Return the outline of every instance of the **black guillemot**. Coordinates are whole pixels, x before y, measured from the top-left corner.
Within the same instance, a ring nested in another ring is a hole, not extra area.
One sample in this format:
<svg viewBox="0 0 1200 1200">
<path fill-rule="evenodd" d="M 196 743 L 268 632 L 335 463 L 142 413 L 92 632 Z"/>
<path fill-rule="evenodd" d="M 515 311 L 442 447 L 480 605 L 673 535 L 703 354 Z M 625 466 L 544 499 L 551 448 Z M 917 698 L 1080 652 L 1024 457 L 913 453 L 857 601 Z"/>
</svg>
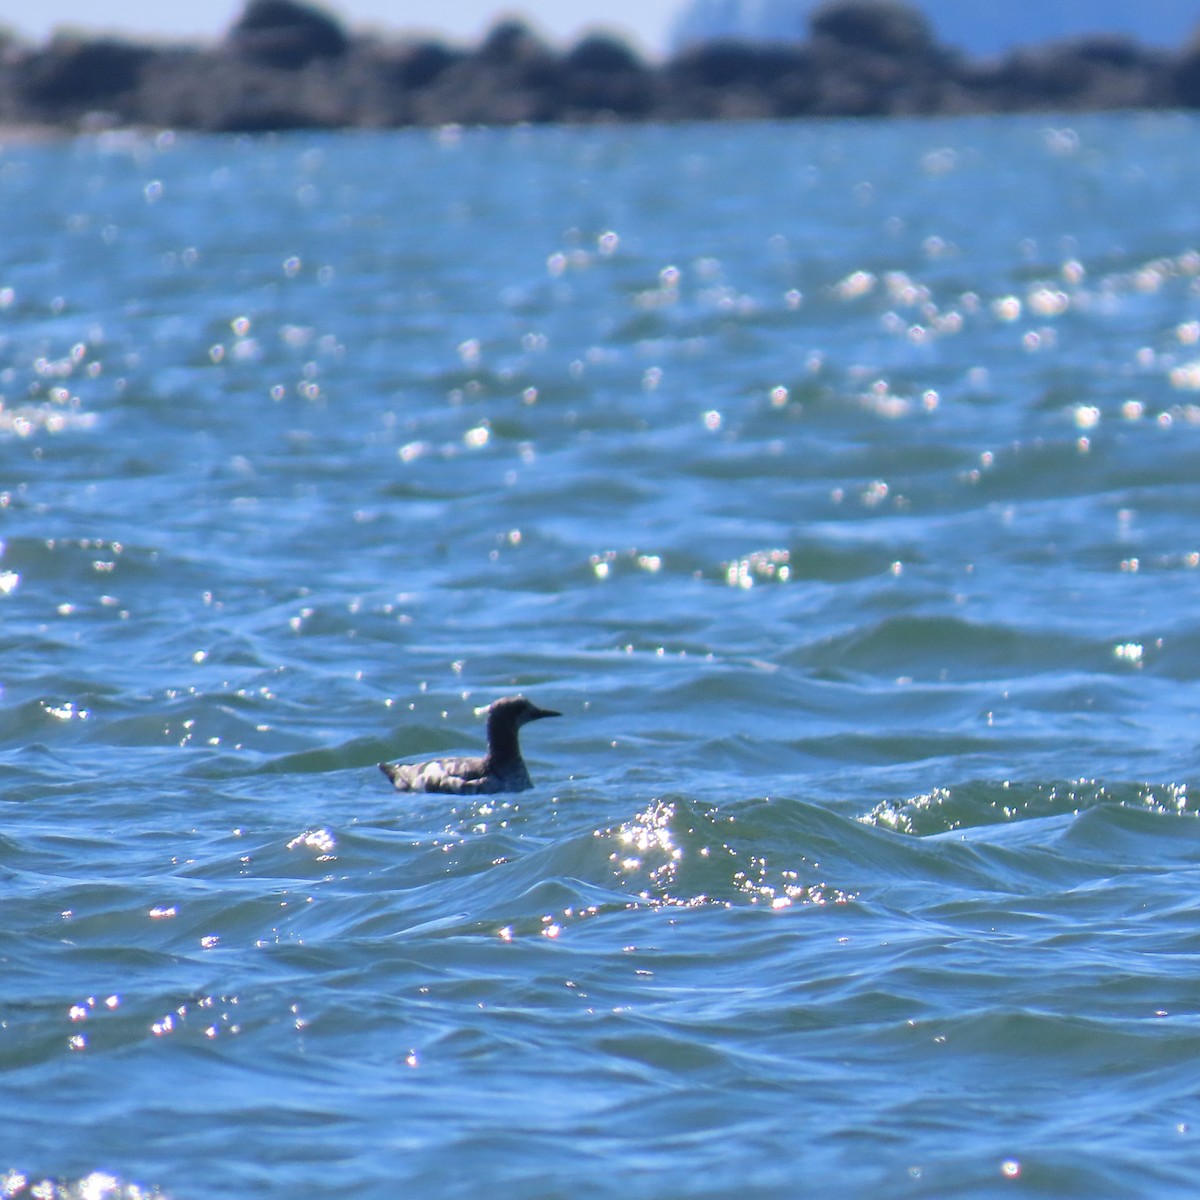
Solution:
<svg viewBox="0 0 1200 1200">
<path fill-rule="evenodd" d="M 487 707 L 487 754 L 482 757 L 447 758 L 412 764 L 379 763 L 379 767 L 398 791 L 462 794 L 483 794 L 525 791 L 533 785 L 521 754 L 518 737 L 520 727 L 534 720 L 562 715 L 558 712 L 540 708 L 522 695 L 499 699 Z"/>
</svg>

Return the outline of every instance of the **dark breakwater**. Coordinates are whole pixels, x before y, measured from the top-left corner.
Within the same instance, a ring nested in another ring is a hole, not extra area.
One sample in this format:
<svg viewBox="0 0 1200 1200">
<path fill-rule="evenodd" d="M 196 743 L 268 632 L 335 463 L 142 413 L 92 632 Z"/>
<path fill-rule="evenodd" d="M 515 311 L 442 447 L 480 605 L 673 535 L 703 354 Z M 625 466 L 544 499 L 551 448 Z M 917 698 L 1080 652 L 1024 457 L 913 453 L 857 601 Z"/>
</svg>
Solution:
<svg viewBox="0 0 1200 1200">
<path fill-rule="evenodd" d="M 550 46 L 520 22 L 501 20 L 476 47 L 352 34 L 327 12 L 292 0 L 251 0 L 225 37 L 215 44 L 162 46 L 79 34 L 60 35 L 40 47 L 11 40 L 0 48 L 0 122 L 65 129 L 137 126 L 219 132 L 349 128 L 798 118 L 1187 108 L 1200 106 L 1200 40 L 1172 52 L 1142 45 L 1128 37 L 1099 34 L 1051 45 L 1022 47 L 997 60 L 974 60 L 939 42 L 937 32 L 915 8 L 880 0 L 845 0 L 815 12 L 804 44 L 772 45 L 724 41 L 697 45 L 662 63 L 649 63 L 619 39 L 594 34 L 563 50 Z"/>
</svg>

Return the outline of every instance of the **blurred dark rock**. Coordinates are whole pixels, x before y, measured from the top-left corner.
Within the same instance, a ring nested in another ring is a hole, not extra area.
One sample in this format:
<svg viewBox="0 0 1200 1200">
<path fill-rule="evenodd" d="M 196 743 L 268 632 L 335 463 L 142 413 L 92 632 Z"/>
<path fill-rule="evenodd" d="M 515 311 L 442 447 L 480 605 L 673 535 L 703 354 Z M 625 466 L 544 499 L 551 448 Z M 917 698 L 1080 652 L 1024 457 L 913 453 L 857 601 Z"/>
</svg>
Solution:
<svg viewBox="0 0 1200 1200">
<path fill-rule="evenodd" d="M 1147 48 L 1127 37 L 1098 35 L 1056 44 L 1023 47 L 995 60 L 972 60 L 940 44 L 922 12 L 898 0 L 836 0 L 813 13 L 807 42 L 797 45 L 720 41 L 692 46 L 665 63 L 648 63 L 616 38 L 593 33 L 563 52 L 548 45 L 520 20 L 502 20 L 474 50 L 448 46 L 435 40 L 403 41 L 351 35 L 327 11 L 296 0 L 250 0 L 224 40 L 212 46 L 150 46 L 109 38 L 57 37 L 39 48 L 0 38 L 0 122 L 48 125 L 70 130 L 114 123 L 219 132 L 422 125 L 819 117 L 1200 107 L 1200 33 L 1177 53 Z"/>
<path fill-rule="evenodd" d="M 814 105 L 816 81 L 810 54 L 800 47 L 766 46 L 731 40 L 723 40 L 689 47 L 663 69 L 668 83 L 664 114 L 675 119 L 701 118 L 705 119 L 792 116 L 810 111 Z"/>
<path fill-rule="evenodd" d="M 613 37 L 599 34 L 592 34 L 585 37 L 566 54 L 564 65 L 570 71 L 590 72 L 603 75 L 614 75 L 633 72 L 642 72 L 646 69 L 639 56 L 626 44 Z"/>
<path fill-rule="evenodd" d="M 1184 48 L 1177 62 L 1173 64 L 1172 77 L 1173 90 L 1178 104 L 1190 108 L 1200 108 L 1200 26 L 1198 26 L 1188 43 Z"/>
<path fill-rule="evenodd" d="M 466 55 L 454 52 L 440 42 L 421 42 L 405 48 L 395 60 L 394 83 L 405 89 L 419 89 L 429 86 L 447 69 L 463 59 Z"/>
<path fill-rule="evenodd" d="M 614 38 L 594 33 L 584 38 L 568 51 L 563 60 L 562 95 L 565 110 L 560 119 L 577 120 L 635 119 L 649 116 L 654 103 L 652 73 L 632 48 Z"/>
<path fill-rule="evenodd" d="M 551 52 L 522 21 L 508 18 L 493 27 L 477 50 L 476 58 L 479 63 L 496 66 L 515 65 L 544 58 Z"/>
<path fill-rule="evenodd" d="M 1164 54 L 1143 48 L 1129 39 L 1095 37 L 1018 50 L 993 63 L 970 65 L 960 74 L 965 96 L 970 96 L 973 111 L 1090 111 L 1168 107 L 1177 103 L 1170 64 Z"/>
<path fill-rule="evenodd" d="M 147 69 L 144 84 L 139 95 L 139 112 L 133 117 L 134 123 L 211 132 L 260 132 L 312 128 L 338 128 L 361 124 L 343 75 L 318 61 L 300 69 L 275 67 L 240 61 L 233 55 L 181 52 L 171 54 Z"/>
<path fill-rule="evenodd" d="M 910 57 L 929 53 L 935 46 L 933 32 L 925 16 L 917 9 L 892 0 L 843 0 L 825 6 L 815 12 L 810 21 L 810 34 L 814 41 L 828 40 L 841 46 L 884 55 Z"/>
<path fill-rule="evenodd" d="M 227 40 L 228 47 L 243 58 L 264 65 L 289 69 L 299 68 L 318 58 L 335 58 L 344 54 L 349 47 L 349 39 L 339 23 L 320 9 L 291 0 L 251 0 L 230 31 Z"/>
<path fill-rule="evenodd" d="M 140 85 L 144 68 L 153 60 L 155 52 L 150 48 L 108 38 L 84 40 L 76 36 L 55 37 L 46 47 L 26 56 L 16 67 L 16 86 L 32 105 L 45 109 L 48 115 L 109 104 L 121 97 L 133 94 Z"/>
</svg>

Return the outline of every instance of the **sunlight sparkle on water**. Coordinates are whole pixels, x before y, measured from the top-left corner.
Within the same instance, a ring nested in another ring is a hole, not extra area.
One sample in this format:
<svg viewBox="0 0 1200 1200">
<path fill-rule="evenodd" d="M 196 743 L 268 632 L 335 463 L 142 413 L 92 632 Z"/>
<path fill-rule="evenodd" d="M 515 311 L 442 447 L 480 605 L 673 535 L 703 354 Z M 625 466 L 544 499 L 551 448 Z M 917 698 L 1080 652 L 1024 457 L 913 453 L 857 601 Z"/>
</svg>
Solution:
<svg viewBox="0 0 1200 1200">
<path fill-rule="evenodd" d="M 671 826 L 676 814 L 676 806 L 670 803 L 655 802 L 631 821 L 620 827 L 617 836 L 621 849 L 608 856 L 621 872 L 630 873 L 641 870 L 649 858 L 657 865 L 650 866 L 649 877 L 655 885 L 664 885 L 673 879 L 683 851 L 673 840 Z"/>
<path fill-rule="evenodd" d="M 325 862 L 336 858 L 336 841 L 332 833 L 322 827 L 314 830 L 307 830 L 293 838 L 287 844 L 287 850 L 304 849 L 315 852 L 315 862 Z"/>
<path fill-rule="evenodd" d="M 42 1200 L 135 1200 L 118 1166 L 236 1196 L 246 1180 L 292 1195 L 318 1174 L 338 1195 L 379 1177 L 409 1192 L 501 1144 L 510 1191 L 602 1192 L 629 1143 L 645 1190 L 776 1184 L 796 1126 L 835 1150 L 804 1165 L 815 1193 L 955 1184 L 1019 1191 L 1074 1164 L 1052 1153 L 1063 1074 L 1104 1079 L 1076 1124 L 1100 1124 L 1154 1087 L 1163 1121 L 1130 1122 L 1084 1166 L 1101 1193 L 1183 1131 L 1191 1093 L 1174 1054 L 1115 1062 L 1112 1039 L 1188 1045 L 1190 863 L 1198 813 L 1179 778 L 1188 778 L 1189 599 L 1200 582 L 1200 538 L 1186 511 L 1200 421 L 1200 251 L 1186 251 L 1199 167 L 1176 117 L 1102 117 L 1041 137 L 1044 117 L 974 121 L 475 131 L 181 141 L 160 163 L 144 134 L 98 138 L 0 155 L 13 230 L 1 286 L 0 443 L 13 462 L 1 490 L 0 612 L 14 645 L 3 677 L 10 791 L 6 845 L 22 871 L 10 898 L 24 1004 L 0 1020 L 25 1087 L 17 1153 L 63 1178 L 0 1186 Z M 536 735 L 529 797 L 415 798 L 396 809 L 372 764 L 386 741 L 426 758 L 482 742 L 472 705 L 570 677 L 576 714 L 557 752 Z M 71 1163 L 55 1162 L 55 1079 L 98 1080 L 117 1122 L 75 1121 Z M 1071 1042 L 996 1077 L 1011 1022 L 1035 1041 L 1069 1025 Z M 189 1079 L 186 1138 L 155 1105 L 174 1076 Z M 554 1154 L 601 1129 L 614 1155 Z M 724 1097 L 736 1131 L 714 1143 L 710 1108 Z M 953 1163 L 938 1152 L 947 1113 L 958 1137 Z M 944 1062 L 913 1081 L 937 1032 Z M 1005 1130 L 980 1095 L 1020 1112 Z M 862 1129 L 895 1131 L 903 1144 L 863 1143 Z M 88 539 L 120 529 L 129 553 Z M 659 1103 L 680 1082 L 696 1103 Z M 254 1149 L 276 1148 L 265 1183 Z M 1001 219 L 971 220 L 983 195 Z"/>
<path fill-rule="evenodd" d="M 790 551 L 780 548 L 753 552 L 746 557 L 724 565 L 723 569 L 727 585 L 747 590 L 760 582 L 787 582 L 791 577 Z"/>
<path fill-rule="evenodd" d="M 7 1200 L 29 1197 L 33 1200 L 153 1200 L 165 1200 L 165 1194 L 156 1188 L 147 1189 L 135 1183 L 127 1183 L 106 1172 L 97 1171 L 77 1181 L 33 1179 L 15 1169 L 0 1177 L 0 1196 Z"/>
<path fill-rule="evenodd" d="M 854 300 L 870 294 L 876 288 L 877 278 L 873 273 L 865 270 L 858 270 L 843 278 L 834 288 L 834 294 L 841 300 Z"/>
<path fill-rule="evenodd" d="M 1114 657 L 1135 667 L 1141 667 L 1144 663 L 1144 648 L 1142 644 L 1131 642 L 1117 645 L 1114 649 Z"/>
</svg>

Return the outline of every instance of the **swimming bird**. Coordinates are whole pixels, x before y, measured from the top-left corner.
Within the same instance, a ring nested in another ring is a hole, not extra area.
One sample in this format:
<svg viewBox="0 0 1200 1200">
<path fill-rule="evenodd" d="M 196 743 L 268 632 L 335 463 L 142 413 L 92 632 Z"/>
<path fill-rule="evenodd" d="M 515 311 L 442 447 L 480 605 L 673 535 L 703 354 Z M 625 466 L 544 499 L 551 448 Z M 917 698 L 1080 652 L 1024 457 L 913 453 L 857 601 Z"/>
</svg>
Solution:
<svg viewBox="0 0 1200 1200">
<path fill-rule="evenodd" d="M 487 707 L 487 754 L 482 757 L 448 758 L 412 764 L 379 763 L 379 767 L 398 791 L 462 794 L 481 794 L 525 791 L 533 786 L 520 751 L 517 731 L 531 721 L 562 715 L 555 711 L 540 708 L 522 695 L 501 698 Z"/>
</svg>

